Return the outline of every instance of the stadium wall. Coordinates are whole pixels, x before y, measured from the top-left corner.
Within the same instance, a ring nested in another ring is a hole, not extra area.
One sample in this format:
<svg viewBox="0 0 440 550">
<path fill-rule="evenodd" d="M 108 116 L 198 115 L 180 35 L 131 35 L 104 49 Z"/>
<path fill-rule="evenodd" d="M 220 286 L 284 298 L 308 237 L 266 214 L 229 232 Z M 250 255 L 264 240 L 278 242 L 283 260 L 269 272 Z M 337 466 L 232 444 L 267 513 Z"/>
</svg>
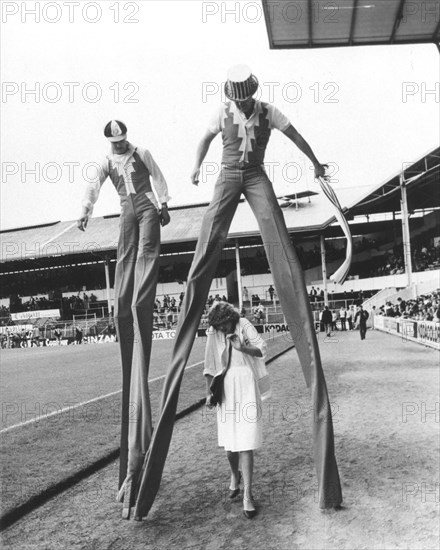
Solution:
<svg viewBox="0 0 440 550">
<path fill-rule="evenodd" d="M 401 337 L 403 341 L 412 341 L 440 350 L 440 323 L 436 323 L 431 321 L 419 321 L 381 316 L 382 315 L 374 315 L 374 329 Z"/>
</svg>

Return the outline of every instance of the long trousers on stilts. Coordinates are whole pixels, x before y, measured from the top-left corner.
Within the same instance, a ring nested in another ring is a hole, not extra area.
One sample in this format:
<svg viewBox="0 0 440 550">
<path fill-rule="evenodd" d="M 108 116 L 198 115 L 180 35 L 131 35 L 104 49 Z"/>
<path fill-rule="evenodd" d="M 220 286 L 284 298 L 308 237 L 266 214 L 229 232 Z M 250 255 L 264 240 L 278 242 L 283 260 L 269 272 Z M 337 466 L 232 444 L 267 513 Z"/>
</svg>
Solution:
<svg viewBox="0 0 440 550">
<path fill-rule="evenodd" d="M 158 490 L 172 434 L 180 386 L 184 371 L 194 340 L 228 231 L 242 193 L 244 194 L 257 219 L 276 288 L 301 364 L 307 384 L 311 389 L 314 413 L 313 425 L 314 455 L 319 487 L 319 504 L 321 508 L 337 506 L 342 502 L 342 497 L 338 471 L 334 453 L 332 417 L 303 273 L 287 231 L 283 215 L 270 182 L 263 168 L 257 167 L 241 171 L 223 168 L 215 187 L 213 199 L 205 214 L 191 269 L 188 278 L 188 284 L 178 324 L 171 364 L 166 377 L 162 395 L 160 417 L 142 471 L 134 516 L 141 517 L 146 516 L 152 505 Z"/>
<path fill-rule="evenodd" d="M 115 323 L 120 347 L 122 367 L 122 400 L 119 483 L 119 488 L 126 478 L 138 475 L 151 440 L 152 430 L 151 411 L 148 382 L 149 365 L 151 352 L 153 321 L 153 310 L 155 298 L 160 256 L 160 224 L 159 215 L 154 205 L 137 207 L 130 196 L 122 201 L 117 262 L 115 276 Z"/>
</svg>

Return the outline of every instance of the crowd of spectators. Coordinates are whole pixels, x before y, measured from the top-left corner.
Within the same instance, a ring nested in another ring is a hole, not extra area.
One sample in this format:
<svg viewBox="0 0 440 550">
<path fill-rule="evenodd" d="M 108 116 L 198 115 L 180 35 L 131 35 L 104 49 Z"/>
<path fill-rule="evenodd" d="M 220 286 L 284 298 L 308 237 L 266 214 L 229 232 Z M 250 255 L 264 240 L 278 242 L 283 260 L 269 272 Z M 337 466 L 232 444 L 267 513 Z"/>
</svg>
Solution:
<svg viewBox="0 0 440 550">
<path fill-rule="evenodd" d="M 2 307 L 0 314 L 0 318 L 8 319 L 11 313 L 16 313 L 38 311 L 42 310 L 57 309 L 61 310 L 61 319 L 72 319 L 73 315 L 87 312 L 91 308 L 98 302 L 97 296 L 92 293 L 87 293 L 84 291 L 78 291 L 77 294 L 67 297 L 63 297 L 60 291 L 50 290 L 46 296 L 32 296 L 24 302 L 21 296 L 16 294 L 10 296 L 10 308 Z"/>
<path fill-rule="evenodd" d="M 399 244 L 379 255 L 373 255 L 366 261 L 352 263 L 351 272 L 358 274 L 361 278 L 401 274 L 405 272 L 403 248 L 402 244 Z M 413 240 L 411 249 L 412 265 L 413 272 L 422 272 L 427 270 L 440 268 L 440 240 L 434 245 L 434 238 L 421 238 Z"/>
<path fill-rule="evenodd" d="M 413 257 L 413 267 L 414 271 L 425 271 L 431 269 L 440 267 L 440 239 L 435 246 L 431 246 L 424 244 L 420 246 L 414 248 Z"/>
<path fill-rule="evenodd" d="M 0 326 L 6 326 L 8 323 L 9 325 L 10 315 L 10 311 L 8 307 L 1 305 L 0 308 Z"/>
<path fill-rule="evenodd" d="M 387 302 L 377 310 L 376 315 L 383 315 L 389 317 L 397 317 L 405 319 L 409 319 L 419 321 L 427 321 L 440 322 L 440 291 L 436 291 L 429 294 L 421 295 L 415 299 L 411 299 L 405 300 L 401 298 L 398 298 L 396 303 Z"/>
<path fill-rule="evenodd" d="M 76 295 L 72 295 L 69 297 L 62 297 L 62 308 L 64 313 L 78 311 L 83 310 L 87 312 L 90 308 L 92 304 L 97 303 L 97 296 L 92 293 L 88 294 L 84 291 L 79 291 Z"/>
</svg>

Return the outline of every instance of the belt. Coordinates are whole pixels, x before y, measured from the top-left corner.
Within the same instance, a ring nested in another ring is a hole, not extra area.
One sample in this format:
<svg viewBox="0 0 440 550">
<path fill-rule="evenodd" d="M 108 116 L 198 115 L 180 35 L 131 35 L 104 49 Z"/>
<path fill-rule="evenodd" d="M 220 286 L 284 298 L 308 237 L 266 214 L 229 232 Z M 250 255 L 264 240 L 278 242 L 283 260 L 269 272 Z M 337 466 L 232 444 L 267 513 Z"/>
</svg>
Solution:
<svg viewBox="0 0 440 550">
<path fill-rule="evenodd" d="M 260 164 L 252 164 L 244 162 L 237 162 L 239 163 L 227 164 L 222 164 L 222 167 L 228 169 L 241 170 L 241 171 L 259 168 L 264 165 Z"/>
</svg>

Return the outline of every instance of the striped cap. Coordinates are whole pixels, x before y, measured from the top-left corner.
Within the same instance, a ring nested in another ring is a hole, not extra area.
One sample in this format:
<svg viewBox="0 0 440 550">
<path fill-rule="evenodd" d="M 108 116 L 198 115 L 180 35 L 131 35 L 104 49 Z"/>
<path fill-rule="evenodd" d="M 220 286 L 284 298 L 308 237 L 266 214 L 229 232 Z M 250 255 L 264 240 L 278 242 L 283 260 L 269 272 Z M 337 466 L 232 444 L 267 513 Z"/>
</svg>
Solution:
<svg viewBox="0 0 440 550">
<path fill-rule="evenodd" d="M 229 68 L 227 75 L 227 80 L 224 89 L 226 97 L 233 101 L 243 101 L 254 95 L 258 88 L 258 80 L 252 73 L 250 68 L 245 65 L 236 65 Z"/>
<path fill-rule="evenodd" d="M 125 139 L 127 135 L 127 129 L 126 125 L 122 122 L 117 120 L 112 120 L 105 126 L 104 131 L 104 135 L 108 138 L 110 142 L 116 142 L 121 141 Z"/>
</svg>

